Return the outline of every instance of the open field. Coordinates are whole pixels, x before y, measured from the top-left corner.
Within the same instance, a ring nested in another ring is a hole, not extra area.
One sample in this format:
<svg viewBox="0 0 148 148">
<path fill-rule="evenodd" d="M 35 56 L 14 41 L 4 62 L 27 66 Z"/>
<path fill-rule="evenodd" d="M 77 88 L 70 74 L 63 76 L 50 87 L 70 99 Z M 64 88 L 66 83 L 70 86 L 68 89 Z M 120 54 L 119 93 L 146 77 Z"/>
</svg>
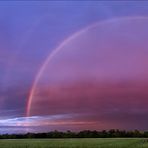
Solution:
<svg viewBox="0 0 148 148">
<path fill-rule="evenodd" d="M 133 138 L 134 139 L 128 138 L 115 138 L 111 139 L 111 138 L 106 139 L 100 138 L 94 138 L 92 139 L 26 139 L 16 140 L 0 140 L 0 148 L 148 148 L 148 141 L 147 139 L 143 139 Z"/>
</svg>

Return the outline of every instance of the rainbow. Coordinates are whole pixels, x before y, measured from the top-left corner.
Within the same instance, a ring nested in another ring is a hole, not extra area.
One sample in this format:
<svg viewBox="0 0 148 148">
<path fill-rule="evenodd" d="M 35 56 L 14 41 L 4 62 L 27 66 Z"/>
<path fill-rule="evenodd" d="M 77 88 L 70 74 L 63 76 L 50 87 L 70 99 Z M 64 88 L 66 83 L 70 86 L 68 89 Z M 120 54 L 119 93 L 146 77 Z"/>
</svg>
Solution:
<svg viewBox="0 0 148 148">
<path fill-rule="evenodd" d="M 85 32 L 99 25 L 100 26 L 104 24 L 112 23 L 114 22 L 128 20 L 146 19 L 148 19 L 148 17 L 144 16 L 133 16 L 131 17 L 115 18 L 107 20 L 102 20 L 104 21 L 94 23 L 73 34 L 62 42 L 58 47 L 54 49 L 52 53 L 49 54 L 49 55 L 39 70 L 39 71 L 36 76 L 31 89 L 30 92 L 27 102 L 26 115 L 26 116 L 30 116 L 30 112 L 33 99 L 34 94 L 36 89 L 36 87 L 40 79 L 40 78 L 44 72 L 44 71 L 46 68 L 46 67 L 49 63 L 63 47 L 71 41 L 73 40 L 80 35 Z"/>
</svg>

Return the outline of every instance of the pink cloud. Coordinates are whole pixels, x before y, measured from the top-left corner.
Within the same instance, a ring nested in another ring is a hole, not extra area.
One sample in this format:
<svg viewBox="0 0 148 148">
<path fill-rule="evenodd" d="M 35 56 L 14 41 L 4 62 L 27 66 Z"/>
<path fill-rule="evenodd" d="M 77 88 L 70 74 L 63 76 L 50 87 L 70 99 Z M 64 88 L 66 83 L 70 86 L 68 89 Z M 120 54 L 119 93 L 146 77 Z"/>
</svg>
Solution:
<svg viewBox="0 0 148 148">
<path fill-rule="evenodd" d="M 136 125 L 140 123 L 144 124 L 146 119 L 145 116 L 148 115 L 148 108 L 147 110 L 148 99 L 147 101 L 148 94 L 147 90 L 148 86 L 147 84 L 137 82 L 117 83 L 106 83 L 102 84 L 92 83 L 82 83 L 76 83 L 63 86 L 47 87 L 41 89 L 36 92 L 35 98 L 32 103 L 31 111 L 31 115 L 44 115 L 69 114 L 76 114 L 80 115 L 76 117 L 71 116 L 73 123 L 77 121 L 78 122 L 86 122 L 87 127 L 91 129 L 94 127 L 91 125 L 87 124 L 87 122 L 95 122 L 94 126 L 98 129 L 103 128 L 107 128 L 111 127 L 114 128 L 118 127 L 121 128 L 129 124 L 131 128 L 132 123 Z M 64 122 L 66 119 L 60 120 L 59 125 L 60 127 L 60 123 Z M 123 124 L 124 120 L 126 122 Z"/>
</svg>

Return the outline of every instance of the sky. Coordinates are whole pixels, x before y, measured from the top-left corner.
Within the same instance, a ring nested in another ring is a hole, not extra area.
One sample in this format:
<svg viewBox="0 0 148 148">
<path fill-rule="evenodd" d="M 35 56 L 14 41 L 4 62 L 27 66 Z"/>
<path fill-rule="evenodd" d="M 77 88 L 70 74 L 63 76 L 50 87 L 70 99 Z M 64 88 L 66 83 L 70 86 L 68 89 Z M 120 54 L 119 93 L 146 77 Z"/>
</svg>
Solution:
<svg viewBox="0 0 148 148">
<path fill-rule="evenodd" d="M 44 1 L 10 1 L 1 1 L 0 4 L 0 133 L 45 132 L 53 130 L 60 130 L 64 131 L 69 130 L 78 131 L 87 129 L 92 130 L 117 129 L 133 130 L 131 129 L 148 130 L 148 91 L 148 69 L 147 65 L 148 59 L 148 28 L 148 2 L 144 1 L 119 1 L 121 2 L 113 1 Z"/>
</svg>

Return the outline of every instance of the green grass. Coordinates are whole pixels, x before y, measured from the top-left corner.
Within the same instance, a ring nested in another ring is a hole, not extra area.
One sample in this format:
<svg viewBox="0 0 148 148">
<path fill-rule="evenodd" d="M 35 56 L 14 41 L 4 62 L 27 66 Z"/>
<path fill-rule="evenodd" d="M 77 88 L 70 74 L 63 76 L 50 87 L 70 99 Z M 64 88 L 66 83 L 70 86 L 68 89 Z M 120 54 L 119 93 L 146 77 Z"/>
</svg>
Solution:
<svg viewBox="0 0 148 148">
<path fill-rule="evenodd" d="M 124 139 L 119 138 L 115 138 L 111 139 L 111 138 L 106 139 L 100 138 L 95 138 L 91 139 L 33 139 L 9 140 L 0 140 L 0 148 L 148 148 L 148 141 L 147 139 L 143 139 L 133 138 L 134 139 L 128 138 L 122 138 Z"/>
</svg>

